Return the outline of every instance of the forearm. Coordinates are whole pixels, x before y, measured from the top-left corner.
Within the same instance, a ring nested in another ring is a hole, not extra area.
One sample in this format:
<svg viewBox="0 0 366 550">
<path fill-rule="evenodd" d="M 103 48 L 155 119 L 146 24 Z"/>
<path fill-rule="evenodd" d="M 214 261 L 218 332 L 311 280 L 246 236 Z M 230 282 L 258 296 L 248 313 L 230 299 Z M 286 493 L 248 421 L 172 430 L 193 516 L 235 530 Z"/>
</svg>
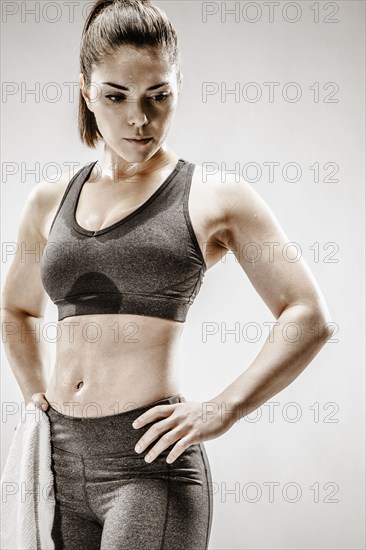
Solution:
<svg viewBox="0 0 366 550">
<path fill-rule="evenodd" d="M 44 323 L 43 318 L 33 317 L 25 313 L 19 313 L 9 309 L 1 308 L 2 339 L 8 361 L 23 395 L 25 402 L 28 403 L 34 393 L 45 392 L 47 388 L 48 380 L 49 348 L 43 337 L 43 329 Z"/>
<path fill-rule="evenodd" d="M 295 380 L 317 354 L 332 334 L 325 325 L 325 321 L 321 314 L 304 306 L 297 305 L 286 308 L 278 318 L 260 352 L 244 373 L 243 373 L 218 395 L 208 401 L 217 403 L 217 410 L 228 417 L 233 423 L 252 412 Z M 294 323 L 300 335 L 296 336 L 296 332 L 288 323 Z"/>
</svg>

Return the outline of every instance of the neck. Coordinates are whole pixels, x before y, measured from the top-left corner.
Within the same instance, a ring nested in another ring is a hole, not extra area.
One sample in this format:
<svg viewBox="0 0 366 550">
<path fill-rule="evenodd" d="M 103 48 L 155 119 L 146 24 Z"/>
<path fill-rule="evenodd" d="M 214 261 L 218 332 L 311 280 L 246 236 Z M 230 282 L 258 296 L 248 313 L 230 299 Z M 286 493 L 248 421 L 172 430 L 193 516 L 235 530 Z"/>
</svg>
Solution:
<svg viewBox="0 0 366 550">
<path fill-rule="evenodd" d="M 141 161 L 135 161 L 123 158 L 105 144 L 103 153 L 94 168 L 98 177 L 104 180 L 112 180 L 114 181 L 127 180 L 132 177 L 144 178 L 156 172 L 177 162 L 178 157 L 167 145 L 163 144 L 151 157 Z"/>
</svg>

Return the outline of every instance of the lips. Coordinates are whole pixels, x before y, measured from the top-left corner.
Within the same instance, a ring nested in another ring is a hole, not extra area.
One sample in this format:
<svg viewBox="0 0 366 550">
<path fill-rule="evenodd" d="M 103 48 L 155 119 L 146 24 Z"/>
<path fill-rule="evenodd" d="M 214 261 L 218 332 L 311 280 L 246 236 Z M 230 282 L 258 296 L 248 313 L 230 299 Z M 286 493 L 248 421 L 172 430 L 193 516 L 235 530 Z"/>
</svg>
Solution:
<svg viewBox="0 0 366 550">
<path fill-rule="evenodd" d="M 123 138 L 127 141 L 138 145 L 144 145 L 148 144 L 151 140 L 153 138 L 149 137 L 151 138 L 143 138 L 145 139 L 137 138 Z"/>
<path fill-rule="evenodd" d="M 153 139 L 150 137 L 134 137 L 130 138 L 124 138 L 128 140 L 139 141 L 143 141 Z"/>
</svg>

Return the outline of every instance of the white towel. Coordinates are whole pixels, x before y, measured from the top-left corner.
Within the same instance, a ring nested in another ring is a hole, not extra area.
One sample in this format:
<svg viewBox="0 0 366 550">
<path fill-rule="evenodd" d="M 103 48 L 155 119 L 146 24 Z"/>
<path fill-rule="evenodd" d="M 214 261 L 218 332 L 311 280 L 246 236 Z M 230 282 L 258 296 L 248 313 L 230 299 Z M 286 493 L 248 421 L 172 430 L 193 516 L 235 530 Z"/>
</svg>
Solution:
<svg viewBox="0 0 366 550">
<path fill-rule="evenodd" d="M 3 473 L 1 477 L 1 550 L 54 550 L 54 543 L 51 536 L 55 508 L 54 481 L 51 465 L 51 447 L 50 426 L 47 414 L 30 401 L 22 410 L 21 419 L 16 427 Z"/>
</svg>

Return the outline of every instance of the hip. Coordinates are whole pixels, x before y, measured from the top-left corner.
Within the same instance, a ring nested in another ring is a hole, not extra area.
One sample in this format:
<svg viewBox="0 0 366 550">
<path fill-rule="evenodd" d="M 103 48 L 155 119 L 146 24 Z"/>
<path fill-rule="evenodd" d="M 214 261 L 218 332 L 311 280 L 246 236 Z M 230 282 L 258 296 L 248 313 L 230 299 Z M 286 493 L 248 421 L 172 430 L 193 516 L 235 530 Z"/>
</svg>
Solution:
<svg viewBox="0 0 366 550">
<path fill-rule="evenodd" d="M 143 458 L 156 443 L 156 439 L 141 453 L 137 453 L 134 448 L 137 442 L 153 423 L 147 424 L 139 429 L 133 429 L 132 422 L 144 412 L 156 404 L 172 404 L 181 402 L 184 398 L 179 393 L 127 411 L 111 415 L 95 417 L 77 417 L 62 414 L 51 406 L 46 412 L 50 422 L 50 430 L 53 466 L 57 474 L 76 480 L 82 471 L 90 480 L 107 481 L 111 482 L 123 479 L 138 478 L 173 478 L 177 481 L 195 483 L 199 485 L 207 485 L 211 483 L 211 473 L 208 457 L 203 442 L 192 444 L 172 463 L 167 463 L 166 458 L 173 447 L 175 443 L 163 451 L 151 462 L 147 463 Z"/>
</svg>

